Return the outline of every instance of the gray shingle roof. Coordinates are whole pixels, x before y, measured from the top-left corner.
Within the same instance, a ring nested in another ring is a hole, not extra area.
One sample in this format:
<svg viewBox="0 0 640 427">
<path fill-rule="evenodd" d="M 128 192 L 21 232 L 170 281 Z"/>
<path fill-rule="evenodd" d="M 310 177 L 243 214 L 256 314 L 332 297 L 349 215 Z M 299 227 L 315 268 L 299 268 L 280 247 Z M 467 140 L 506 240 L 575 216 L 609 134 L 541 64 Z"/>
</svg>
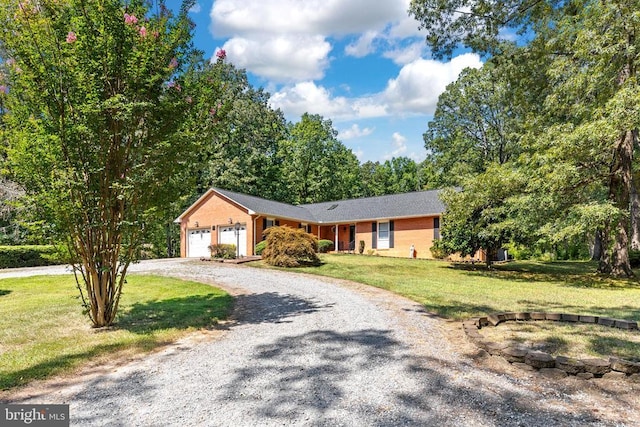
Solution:
<svg viewBox="0 0 640 427">
<path fill-rule="evenodd" d="M 213 188 L 213 190 L 232 200 L 246 208 L 259 214 L 272 216 L 282 218 L 292 219 L 310 222 L 316 222 L 314 217 L 306 208 L 269 200 L 258 197 L 217 188 Z"/>
<path fill-rule="evenodd" d="M 374 197 L 344 200 L 294 206 L 286 203 L 276 202 L 257 197 L 229 191 L 217 188 L 212 189 L 250 210 L 263 215 L 299 220 L 304 222 L 325 223 L 351 222 L 356 221 L 415 217 L 422 216 L 439 215 L 444 212 L 445 206 L 439 198 L 440 190 L 423 191 Z"/>
<path fill-rule="evenodd" d="M 432 190 L 374 197 L 327 202 L 305 205 L 301 205 L 309 210 L 318 222 L 349 222 L 366 220 L 387 219 L 439 215 L 445 211 L 445 206 L 438 196 L 441 190 Z"/>
</svg>

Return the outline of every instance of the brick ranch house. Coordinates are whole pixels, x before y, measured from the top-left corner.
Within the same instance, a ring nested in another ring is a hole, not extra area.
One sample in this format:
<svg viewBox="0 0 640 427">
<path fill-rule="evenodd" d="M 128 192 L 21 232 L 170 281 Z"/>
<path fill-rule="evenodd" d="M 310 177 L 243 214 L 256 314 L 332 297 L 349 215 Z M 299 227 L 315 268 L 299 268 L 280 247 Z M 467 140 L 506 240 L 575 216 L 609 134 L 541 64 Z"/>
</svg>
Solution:
<svg viewBox="0 0 640 427">
<path fill-rule="evenodd" d="M 337 251 L 358 250 L 360 240 L 365 242 L 365 253 L 372 249 L 381 256 L 408 257 L 413 244 L 417 258 L 432 258 L 430 250 L 434 240 L 439 238 L 440 218 L 446 207 L 438 198 L 439 190 L 426 191 L 301 205 L 296 206 L 212 187 L 174 221 L 181 226 L 181 257 L 210 257 L 209 245 L 219 243 L 237 244 L 240 255 L 247 256 L 253 255 L 255 245 L 263 239 L 262 233 L 267 227 L 284 225 L 303 229 L 319 238 L 333 241 Z"/>
</svg>

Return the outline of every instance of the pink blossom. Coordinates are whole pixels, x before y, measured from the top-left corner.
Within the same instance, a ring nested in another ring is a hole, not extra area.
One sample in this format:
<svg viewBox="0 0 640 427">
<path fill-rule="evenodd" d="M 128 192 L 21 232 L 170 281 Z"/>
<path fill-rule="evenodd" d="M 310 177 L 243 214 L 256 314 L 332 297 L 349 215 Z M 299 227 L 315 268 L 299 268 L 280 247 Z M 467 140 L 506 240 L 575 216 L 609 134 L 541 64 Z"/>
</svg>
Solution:
<svg viewBox="0 0 640 427">
<path fill-rule="evenodd" d="M 130 15 L 126 13 L 125 12 L 124 17 L 125 23 L 128 24 L 134 25 L 137 24 L 138 20 L 136 16 L 134 15 Z"/>
<path fill-rule="evenodd" d="M 216 57 L 221 60 L 224 60 L 226 57 L 226 51 L 223 49 L 221 49 L 216 52 Z"/>
<path fill-rule="evenodd" d="M 215 116 L 216 112 L 217 112 L 216 108 L 211 108 L 209 112 L 209 113 L 211 116 Z"/>
<path fill-rule="evenodd" d="M 14 66 L 16 62 L 15 59 L 11 58 L 10 58 L 8 59 L 7 59 L 6 63 L 7 65 L 12 67 Z"/>
<path fill-rule="evenodd" d="M 169 64 L 169 69 L 174 69 L 178 67 L 178 62 L 176 58 L 172 58 Z"/>
<path fill-rule="evenodd" d="M 172 88 L 178 91 L 181 91 L 181 87 L 180 84 L 173 81 L 171 81 L 167 83 L 167 87 L 170 88 Z"/>
<path fill-rule="evenodd" d="M 193 100 L 191 96 L 187 96 L 185 100 L 186 100 L 187 103 L 192 104 Z"/>
<path fill-rule="evenodd" d="M 152 36 L 153 34 L 153 37 L 157 39 L 158 37 L 159 39 L 159 35 L 160 35 L 158 31 L 153 31 Z"/>
<path fill-rule="evenodd" d="M 143 37 L 143 38 L 147 36 L 147 28 L 146 30 L 145 26 L 141 26 L 143 27 L 140 27 L 139 32 L 140 36 Z"/>
<path fill-rule="evenodd" d="M 7 94 L 8 92 L 8 87 L 5 85 L 0 85 L 0 94 L 5 93 L 3 94 Z"/>
<path fill-rule="evenodd" d="M 68 43 L 74 43 L 77 39 L 77 38 L 76 34 L 72 31 L 71 31 L 67 34 L 66 41 Z"/>
</svg>

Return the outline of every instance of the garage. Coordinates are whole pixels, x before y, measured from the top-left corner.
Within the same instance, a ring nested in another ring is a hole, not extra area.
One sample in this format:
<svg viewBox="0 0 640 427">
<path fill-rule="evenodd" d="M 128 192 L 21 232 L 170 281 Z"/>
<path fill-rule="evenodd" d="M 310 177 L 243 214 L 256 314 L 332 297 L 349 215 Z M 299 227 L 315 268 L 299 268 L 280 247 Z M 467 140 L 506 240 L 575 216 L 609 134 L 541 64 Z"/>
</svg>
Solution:
<svg viewBox="0 0 640 427">
<path fill-rule="evenodd" d="M 247 252 L 247 242 L 246 225 L 241 225 L 239 232 L 239 236 L 236 235 L 236 231 L 234 226 L 221 226 L 219 229 L 219 243 L 224 244 L 230 244 L 237 245 L 239 238 L 239 254 L 242 256 L 246 256 Z"/>
<path fill-rule="evenodd" d="M 199 230 L 190 230 L 188 236 L 187 257 L 197 258 L 206 257 L 210 257 L 210 251 L 208 247 L 211 245 L 211 231 L 208 229 L 203 229 Z"/>
</svg>

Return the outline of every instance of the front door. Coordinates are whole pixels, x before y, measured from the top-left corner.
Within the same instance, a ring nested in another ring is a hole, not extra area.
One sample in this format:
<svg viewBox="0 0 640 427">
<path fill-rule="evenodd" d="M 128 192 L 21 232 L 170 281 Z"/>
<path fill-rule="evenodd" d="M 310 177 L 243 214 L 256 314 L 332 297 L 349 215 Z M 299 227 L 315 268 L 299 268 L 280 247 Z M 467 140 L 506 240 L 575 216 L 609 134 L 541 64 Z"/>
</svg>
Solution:
<svg viewBox="0 0 640 427">
<path fill-rule="evenodd" d="M 356 227 L 355 225 L 351 225 L 349 229 L 349 251 L 354 251 L 355 249 L 355 234 Z"/>
</svg>

